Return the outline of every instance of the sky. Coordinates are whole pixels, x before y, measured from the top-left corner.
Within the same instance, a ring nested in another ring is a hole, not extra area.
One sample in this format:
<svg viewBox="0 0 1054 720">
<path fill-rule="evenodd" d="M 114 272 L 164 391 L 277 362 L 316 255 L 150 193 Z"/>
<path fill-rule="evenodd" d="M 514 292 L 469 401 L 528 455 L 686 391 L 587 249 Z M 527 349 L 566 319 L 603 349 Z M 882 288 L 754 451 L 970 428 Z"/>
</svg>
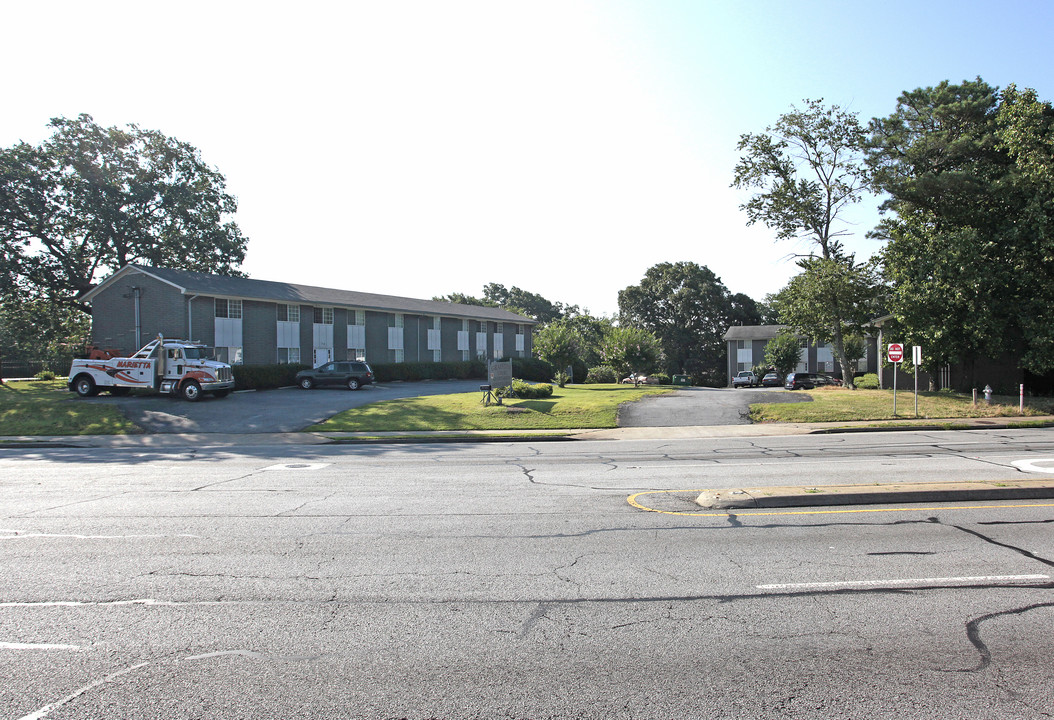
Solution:
<svg viewBox="0 0 1054 720">
<path fill-rule="evenodd" d="M 1036 88 L 1041 99 L 1054 101 L 1054 3 L 1044 0 L 847 2 L 840 0 L 713 2 L 706 0 L 407 0 L 280 3 L 266 1 L 96 2 L 0 0 L 6 31 L 0 50 L 5 102 L 0 117 L 0 147 L 46 139 L 50 118 L 88 113 L 102 126 L 136 124 L 191 143 L 227 180 L 227 190 L 240 201 L 236 221 L 250 241 L 242 270 L 254 278 L 419 298 L 459 293 L 480 296 L 486 283 L 514 286 L 603 316 L 617 313 L 618 291 L 638 283 L 657 263 L 688 261 L 709 267 L 730 290 L 759 300 L 781 289 L 797 271 L 792 255 L 805 249 L 761 226 L 748 227 L 740 206 L 749 195 L 730 187 L 740 134 L 762 131 L 802 100 L 822 98 L 869 118 L 891 114 L 902 91 L 980 77 L 992 85 Z M 865 258 L 881 248 L 864 234 L 877 222 L 879 198 L 867 197 L 847 216 L 848 248 Z"/>
</svg>

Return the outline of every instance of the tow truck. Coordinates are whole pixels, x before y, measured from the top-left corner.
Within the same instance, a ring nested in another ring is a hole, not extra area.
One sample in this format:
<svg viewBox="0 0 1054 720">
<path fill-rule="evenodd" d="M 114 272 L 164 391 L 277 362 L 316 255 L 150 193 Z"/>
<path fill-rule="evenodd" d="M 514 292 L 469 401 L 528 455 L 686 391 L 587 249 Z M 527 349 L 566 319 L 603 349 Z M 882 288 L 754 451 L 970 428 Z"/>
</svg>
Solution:
<svg viewBox="0 0 1054 720">
<path fill-rule="evenodd" d="M 161 394 L 179 396 L 191 402 L 198 401 L 205 392 L 219 398 L 226 397 L 235 386 L 231 365 L 209 359 L 209 348 L 199 343 L 178 339 L 166 339 L 160 335 L 130 357 L 115 357 L 109 351 L 95 351 L 88 359 L 74 359 L 68 378 L 68 389 L 83 397 L 95 396 L 102 390 L 114 395 L 123 395 L 136 388 L 153 390 Z"/>
</svg>

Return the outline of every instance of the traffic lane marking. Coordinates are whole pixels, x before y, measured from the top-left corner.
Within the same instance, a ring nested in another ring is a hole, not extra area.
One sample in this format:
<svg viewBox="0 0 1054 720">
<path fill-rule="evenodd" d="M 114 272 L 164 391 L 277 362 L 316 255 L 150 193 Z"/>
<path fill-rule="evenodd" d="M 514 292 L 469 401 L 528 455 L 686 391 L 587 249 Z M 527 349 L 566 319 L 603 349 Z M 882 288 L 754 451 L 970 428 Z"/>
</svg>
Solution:
<svg viewBox="0 0 1054 720">
<path fill-rule="evenodd" d="M 793 583 L 756 585 L 756 589 L 771 590 L 832 589 L 843 588 L 908 586 L 931 585 L 1021 582 L 1030 582 L 1040 580 L 1049 580 L 1050 576 L 1042 574 L 1031 575 L 979 576 L 935 578 L 899 579 Z"/>
<path fill-rule="evenodd" d="M 887 508 L 858 508 L 831 510 L 759 511 L 690 512 L 666 510 L 649 507 L 640 503 L 637 498 L 645 495 L 679 493 L 703 493 L 706 489 L 684 489 L 676 490 L 646 491 L 629 496 L 626 501 L 632 506 L 644 511 L 677 516 L 714 517 L 786 516 L 805 515 L 882 513 L 916 511 L 1000 509 L 1054 507 L 1054 503 L 1043 503 L 987 505 L 935 506 L 918 507 L 914 506 L 899 506 Z"/>
</svg>

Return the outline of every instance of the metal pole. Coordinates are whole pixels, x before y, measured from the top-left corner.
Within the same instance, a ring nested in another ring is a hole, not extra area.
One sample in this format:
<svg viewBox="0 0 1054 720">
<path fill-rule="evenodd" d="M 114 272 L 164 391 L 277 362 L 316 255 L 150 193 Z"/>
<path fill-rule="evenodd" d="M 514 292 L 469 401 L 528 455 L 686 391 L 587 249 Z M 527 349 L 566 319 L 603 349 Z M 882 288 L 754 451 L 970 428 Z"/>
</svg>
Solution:
<svg viewBox="0 0 1054 720">
<path fill-rule="evenodd" d="M 1020 395 L 1019 410 L 1022 415 L 1024 412 L 1024 385 L 1020 383 Z"/>
<path fill-rule="evenodd" d="M 918 418 L 918 374 L 919 368 L 916 364 L 914 375 L 914 402 L 915 418 Z"/>
<path fill-rule="evenodd" d="M 898 363 L 894 362 L 893 365 L 893 414 L 895 418 L 897 415 L 897 377 Z"/>
</svg>

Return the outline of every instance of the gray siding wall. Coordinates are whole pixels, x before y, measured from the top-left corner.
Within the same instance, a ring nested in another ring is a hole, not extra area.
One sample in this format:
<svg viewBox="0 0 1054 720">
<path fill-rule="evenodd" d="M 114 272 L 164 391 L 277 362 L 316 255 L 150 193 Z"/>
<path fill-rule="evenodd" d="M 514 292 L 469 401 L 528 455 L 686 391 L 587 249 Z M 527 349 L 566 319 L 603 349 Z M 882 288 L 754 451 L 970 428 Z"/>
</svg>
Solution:
<svg viewBox="0 0 1054 720">
<path fill-rule="evenodd" d="M 277 311 L 275 302 L 244 301 L 242 324 L 243 364 L 271 364 L 277 362 Z"/>
<path fill-rule="evenodd" d="M 389 314 L 384 312 L 366 311 L 366 361 L 374 363 L 389 363 L 388 337 Z"/>
<path fill-rule="evenodd" d="M 450 318 L 442 317 L 440 326 L 442 353 L 442 360 L 445 362 L 456 362 L 462 359 L 461 351 L 457 349 L 457 334 L 462 328 L 462 323 L 461 319 Z"/>
<path fill-rule="evenodd" d="M 133 273 L 102 292 L 92 300 L 92 340 L 94 344 L 106 348 L 115 348 L 126 354 L 133 353 L 160 333 L 168 337 L 185 337 L 187 333 L 186 305 L 180 292 L 171 286 L 144 275 Z M 136 344 L 135 302 L 134 287 L 139 287 L 140 303 L 140 344 Z"/>
<path fill-rule="evenodd" d="M 313 365 L 313 307 L 309 305 L 300 305 L 300 351 L 301 363 L 309 365 Z"/>
</svg>

